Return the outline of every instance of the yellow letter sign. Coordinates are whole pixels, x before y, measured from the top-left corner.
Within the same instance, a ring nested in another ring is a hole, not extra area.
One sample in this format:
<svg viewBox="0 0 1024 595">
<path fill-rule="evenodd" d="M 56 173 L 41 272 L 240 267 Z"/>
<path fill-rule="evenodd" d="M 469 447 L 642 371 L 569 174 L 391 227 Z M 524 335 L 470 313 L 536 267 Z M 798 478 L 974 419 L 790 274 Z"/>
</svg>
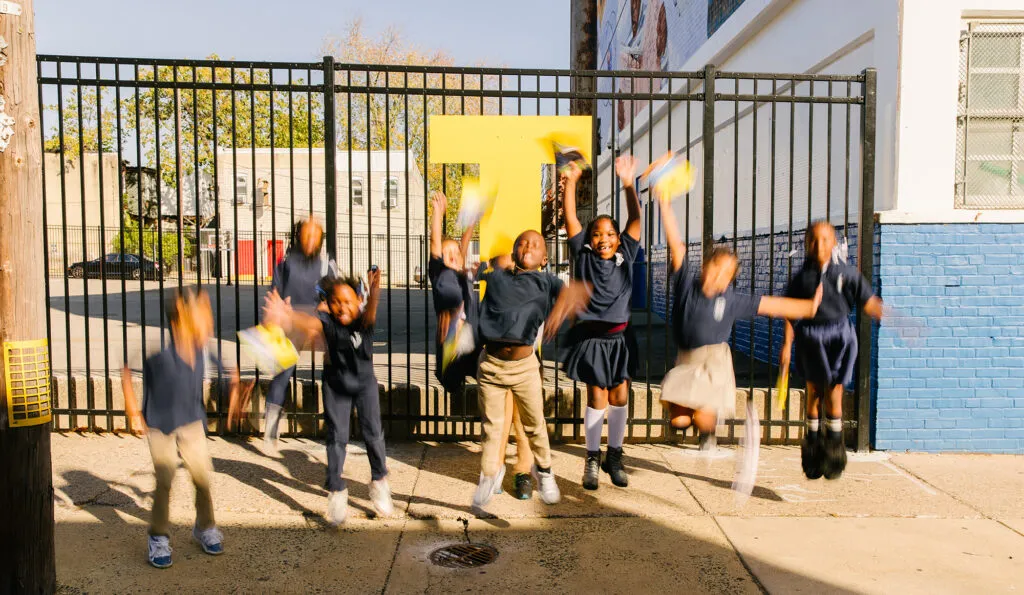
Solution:
<svg viewBox="0 0 1024 595">
<path fill-rule="evenodd" d="M 430 117 L 430 163 L 479 163 L 481 187 L 497 187 L 497 198 L 492 212 L 481 219 L 480 226 L 480 254 L 482 263 L 494 256 L 511 253 L 513 239 L 526 229 L 541 230 L 541 164 L 554 164 L 554 154 L 549 139 L 577 148 L 588 162 L 592 161 L 591 148 L 592 120 L 590 116 L 460 116 L 438 115 Z"/>
</svg>

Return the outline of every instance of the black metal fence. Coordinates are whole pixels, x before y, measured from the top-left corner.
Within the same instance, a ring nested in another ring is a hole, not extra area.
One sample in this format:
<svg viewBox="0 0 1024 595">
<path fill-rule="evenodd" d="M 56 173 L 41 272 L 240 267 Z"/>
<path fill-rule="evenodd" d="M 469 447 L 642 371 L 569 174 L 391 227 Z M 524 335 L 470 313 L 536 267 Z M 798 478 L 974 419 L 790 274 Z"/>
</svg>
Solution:
<svg viewBox="0 0 1024 595">
<path fill-rule="evenodd" d="M 97 427 L 95 419 L 124 416 L 111 373 L 167 330 L 162 314 L 170 290 L 188 283 L 206 285 L 214 299 L 217 351 L 225 362 L 262 381 L 234 339 L 237 330 L 258 323 L 260 302 L 273 264 L 283 254 L 293 220 L 313 215 L 327 222 L 326 250 L 344 270 L 360 272 L 373 262 L 386 271 L 376 339 L 378 378 L 384 386 L 386 423 L 422 437 L 461 438 L 479 431 L 474 398 L 440 391 L 434 378 L 434 316 L 425 280 L 429 235 L 429 193 L 439 188 L 458 202 L 462 176 L 476 164 L 429 164 L 428 133 L 431 115 L 561 115 L 593 113 L 594 175 L 581 199 L 586 216 L 624 213 L 612 162 L 615 155 L 632 152 L 643 163 L 670 149 L 684 152 L 701 173 L 697 184 L 676 206 L 694 260 L 721 238 L 744 250 L 739 289 L 776 294 L 802 249 L 801 231 L 811 219 L 827 217 L 863 238 L 872 238 L 874 158 L 874 73 L 835 75 L 699 72 L 579 71 L 337 64 L 329 57 L 315 64 L 39 56 L 38 65 L 44 159 L 44 207 L 51 360 L 58 383 L 67 382 L 67 396 L 54 411 L 66 426 Z M 642 190 L 644 262 L 637 264 L 633 325 L 640 349 L 640 373 L 633 383 L 628 436 L 635 440 L 674 440 L 658 401 L 661 378 L 676 356 L 663 306 L 670 301 L 659 211 Z M 802 415 L 798 402 L 776 411 L 769 397 L 777 366 L 777 325 L 757 320 L 736 330 L 738 384 L 759 403 L 770 440 L 795 440 Z M 585 391 L 559 373 L 560 342 L 543 348 L 549 419 L 557 439 L 580 439 Z M 321 420 L 315 394 L 317 356 L 304 353 L 292 402 L 293 430 L 318 429 Z M 109 256 L 159 262 L 162 274 L 140 279 L 100 266 L 95 281 L 69 277 L 74 265 Z M 566 276 L 569 267 L 554 188 L 538 188 L 554 268 Z M 861 364 L 851 418 L 859 447 L 867 446 L 869 365 Z M 863 270 L 871 271 L 871 242 L 860 242 L 856 260 Z M 869 325 L 860 323 L 862 362 L 870 361 Z M 218 395 L 210 405 L 212 420 L 222 419 L 227 404 Z M 446 233 L 455 234 L 453 217 L 446 217 Z M 727 431 L 734 437 L 739 427 L 729 421 Z"/>
</svg>

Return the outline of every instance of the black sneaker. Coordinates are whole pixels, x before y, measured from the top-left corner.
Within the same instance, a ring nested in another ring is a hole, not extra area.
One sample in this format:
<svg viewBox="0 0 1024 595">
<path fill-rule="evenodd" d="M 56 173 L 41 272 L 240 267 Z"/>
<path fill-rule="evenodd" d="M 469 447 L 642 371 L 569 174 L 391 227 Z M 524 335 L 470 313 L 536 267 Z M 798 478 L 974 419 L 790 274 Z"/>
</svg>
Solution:
<svg viewBox="0 0 1024 595">
<path fill-rule="evenodd" d="M 514 479 L 514 489 L 516 498 L 522 500 L 528 500 L 532 498 L 533 488 L 532 478 L 529 473 L 516 473 Z"/>
<path fill-rule="evenodd" d="M 824 450 L 823 473 L 825 478 L 829 480 L 838 479 L 842 474 L 845 468 L 847 461 L 847 455 L 842 433 L 838 432 L 834 434 L 828 431 L 824 446 Z"/>
<path fill-rule="evenodd" d="M 700 433 L 699 438 L 699 451 L 708 452 L 714 452 L 717 447 L 717 440 L 716 435 L 713 431 L 712 433 Z"/>
<path fill-rule="evenodd" d="M 599 472 L 601 465 L 601 455 L 600 451 L 588 451 L 586 458 L 582 484 L 585 489 L 590 490 L 597 490 L 599 485 Z"/>
<path fill-rule="evenodd" d="M 823 459 L 824 453 L 820 435 L 817 431 L 813 433 L 807 432 L 804 437 L 801 446 L 801 459 L 803 471 L 808 479 L 814 480 L 820 478 L 823 473 Z"/>
<path fill-rule="evenodd" d="M 625 471 L 622 462 L 623 448 L 614 448 L 608 447 L 606 458 L 602 466 L 602 470 L 609 474 L 614 485 L 618 487 L 628 487 L 628 476 Z"/>
</svg>

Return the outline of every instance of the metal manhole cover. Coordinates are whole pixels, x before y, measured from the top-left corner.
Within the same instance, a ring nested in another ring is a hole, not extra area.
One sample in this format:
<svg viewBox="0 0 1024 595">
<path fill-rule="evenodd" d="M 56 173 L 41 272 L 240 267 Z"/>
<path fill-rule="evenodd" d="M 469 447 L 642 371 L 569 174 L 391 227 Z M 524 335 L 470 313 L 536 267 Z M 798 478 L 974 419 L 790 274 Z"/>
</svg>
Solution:
<svg viewBox="0 0 1024 595">
<path fill-rule="evenodd" d="M 431 553 L 430 558 L 433 565 L 449 568 L 473 568 L 485 565 L 494 561 L 498 555 L 497 550 L 491 546 L 480 544 L 456 544 L 440 548 Z"/>
</svg>

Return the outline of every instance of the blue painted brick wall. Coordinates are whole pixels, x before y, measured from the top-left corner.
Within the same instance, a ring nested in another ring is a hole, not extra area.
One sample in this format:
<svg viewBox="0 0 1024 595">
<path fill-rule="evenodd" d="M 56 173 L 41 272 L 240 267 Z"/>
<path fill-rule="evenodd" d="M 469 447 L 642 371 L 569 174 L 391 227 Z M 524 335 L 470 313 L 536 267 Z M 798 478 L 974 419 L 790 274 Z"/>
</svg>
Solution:
<svg viewBox="0 0 1024 595">
<path fill-rule="evenodd" d="M 934 451 L 970 451 L 1024 453 L 1024 224 L 954 224 L 898 225 L 879 225 L 876 287 L 891 311 L 876 333 L 875 446 L 880 449 Z"/>
</svg>

